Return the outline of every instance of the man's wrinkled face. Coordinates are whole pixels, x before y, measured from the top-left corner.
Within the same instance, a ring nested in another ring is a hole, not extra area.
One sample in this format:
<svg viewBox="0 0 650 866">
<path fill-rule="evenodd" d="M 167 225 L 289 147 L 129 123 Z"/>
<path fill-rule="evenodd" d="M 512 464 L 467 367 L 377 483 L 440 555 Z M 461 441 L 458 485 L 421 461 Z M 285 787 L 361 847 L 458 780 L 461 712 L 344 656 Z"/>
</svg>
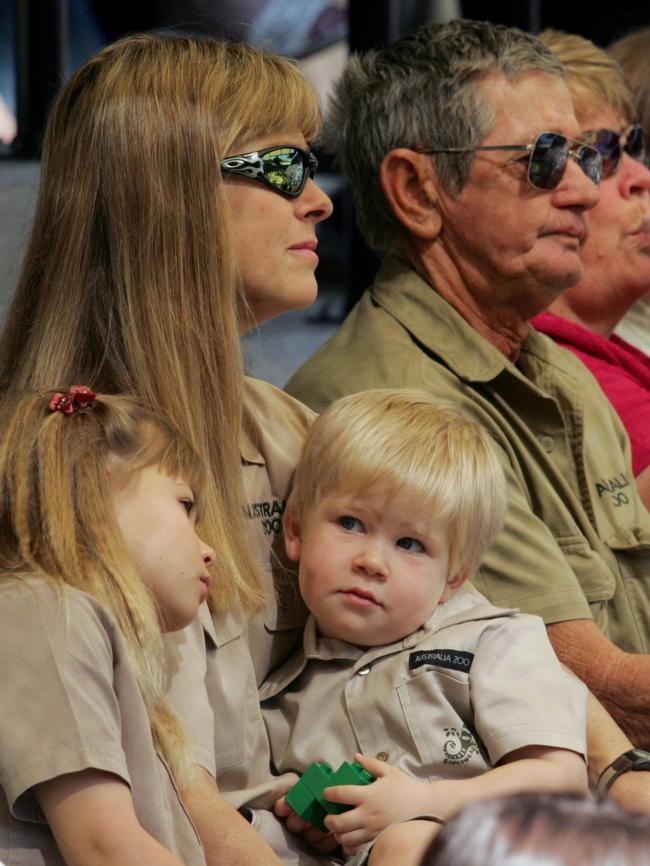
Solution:
<svg viewBox="0 0 650 866">
<path fill-rule="evenodd" d="M 571 157 L 557 189 L 547 191 L 534 189 L 527 180 L 529 152 L 484 151 L 475 153 L 467 184 L 457 196 L 442 192 L 440 206 L 443 220 L 440 242 L 456 268 L 467 290 L 483 305 L 504 303 L 512 306 L 524 321 L 549 305 L 559 292 L 580 280 L 582 273 L 580 250 L 585 234 L 584 212 L 595 205 L 598 199 L 597 189 Z M 500 73 L 488 74 L 478 85 L 494 112 L 493 126 L 482 145 L 529 144 L 542 131 L 556 132 L 573 139 L 579 139 L 579 129 L 568 90 L 561 78 L 540 72 L 530 72 L 513 81 Z"/>
</svg>

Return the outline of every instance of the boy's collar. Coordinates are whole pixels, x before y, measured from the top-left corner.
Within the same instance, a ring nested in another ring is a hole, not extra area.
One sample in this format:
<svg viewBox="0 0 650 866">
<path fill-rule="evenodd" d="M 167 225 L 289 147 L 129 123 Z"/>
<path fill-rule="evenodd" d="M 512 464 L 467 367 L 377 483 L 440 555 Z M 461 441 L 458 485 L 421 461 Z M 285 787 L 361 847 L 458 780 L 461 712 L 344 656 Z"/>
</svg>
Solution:
<svg viewBox="0 0 650 866">
<path fill-rule="evenodd" d="M 310 614 L 304 631 L 302 652 L 296 652 L 281 667 L 271 674 L 260 688 L 260 699 L 265 700 L 275 696 L 302 673 L 310 659 L 348 661 L 352 675 L 362 671 L 379 658 L 412 648 L 429 635 L 442 629 L 467 621 L 473 621 L 517 614 L 517 609 L 501 609 L 494 606 L 470 585 L 465 585 L 455 592 L 447 602 L 438 606 L 427 622 L 419 629 L 393 644 L 367 648 L 362 647 L 339 640 L 318 637 L 315 618 Z"/>
<path fill-rule="evenodd" d="M 517 609 L 503 609 L 494 606 L 470 584 L 466 584 L 460 588 L 443 604 L 438 605 L 431 616 L 420 628 L 397 641 L 390 644 L 370 647 L 363 647 L 333 638 L 324 638 L 318 635 L 316 620 L 310 615 L 305 628 L 303 642 L 304 658 L 325 660 L 338 659 L 355 661 L 361 667 L 378 658 L 388 654 L 415 646 L 427 634 L 469 620 L 480 620 L 518 613 Z"/>
</svg>

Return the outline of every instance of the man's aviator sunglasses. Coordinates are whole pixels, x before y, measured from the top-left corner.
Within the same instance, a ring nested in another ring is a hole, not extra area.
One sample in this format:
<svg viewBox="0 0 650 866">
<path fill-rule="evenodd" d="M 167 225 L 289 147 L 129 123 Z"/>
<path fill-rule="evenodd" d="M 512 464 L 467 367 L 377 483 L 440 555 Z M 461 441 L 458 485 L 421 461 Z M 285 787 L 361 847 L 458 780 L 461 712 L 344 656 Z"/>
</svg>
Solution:
<svg viewBox="0 0 650 866">
<path fill-rule="evenodd" d="M 602 158 L 602 179 L 608 178 L 616 172 L 622 159 L 624 152 L 637 162 L 647 165 L 646 141 L 642 127 L 638 125 L 632 125 L 620 132 L 607 129 L 601 129 L 585 133 L 585 139 L 598 150 Z"/>
<path fill-rule="evenodd" d="M 296 197 L 301 194 L 309 178 L 313 178 L 318 166 L 318 161 L 312 153 L 297 147 L 287 145 L 270 147 L 257 151 L 228 157 L 220 162 L 221 171 L 239 175 L 261 182 L 277 192 L 288 197 Z"/>
<path fill-rule="evenodd" d="M 421 151 L 427 154 L 454 153 L 468 153 L 480 151 L 529 151 L 528 170 L 528 181 L 534 188 L 542 190 L 554 190 L 559 184 L 566 169 L 569 157 L 573 158 L 587 177 L 595 184 L 599 183 L 601 178 L 602 162 L 600 152 L 594 147 L 553 132 L 540 132 L 532 143 L 525 145 L 503 145 L 481 146 L 473 148 L 452 148 Z"/>
</svg>

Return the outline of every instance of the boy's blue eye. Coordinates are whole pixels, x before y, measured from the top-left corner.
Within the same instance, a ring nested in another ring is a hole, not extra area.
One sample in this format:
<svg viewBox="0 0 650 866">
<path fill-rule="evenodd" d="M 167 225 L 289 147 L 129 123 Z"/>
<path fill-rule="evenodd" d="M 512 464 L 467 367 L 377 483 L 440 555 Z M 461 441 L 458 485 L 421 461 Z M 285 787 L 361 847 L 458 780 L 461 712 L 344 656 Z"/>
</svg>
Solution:
<svg viewBox="0 0 650 866">
<path fill-rule="evenodd" d="M 363 523 L 358 519 L 349 515 L 344 515 L 338 518 L 338 524 L 347 531 L 355 532 L 363 531 Z"/>
<path fill-rule="evenodd" d="M 397 539 L 396 546 L 409 552 L 420 553 L 425 551 L 425 549 L 421 542 L 414 538 L 410 537 L 405 537 Z"/>
</svg>

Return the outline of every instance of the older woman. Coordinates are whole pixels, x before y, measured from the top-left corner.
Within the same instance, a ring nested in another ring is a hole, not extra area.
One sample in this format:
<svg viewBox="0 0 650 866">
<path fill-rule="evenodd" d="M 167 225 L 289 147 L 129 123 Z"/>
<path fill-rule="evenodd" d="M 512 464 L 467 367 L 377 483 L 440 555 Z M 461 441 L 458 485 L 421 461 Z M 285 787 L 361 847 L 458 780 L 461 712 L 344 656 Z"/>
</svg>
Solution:
<svg viewBox="0 0 650 866">
<path fill-rule="evenodd" d="M 650 172 L 646 165 L 645 141 L 642 129 L 632 123 L 635 116 L 629 92 L 616 62 L 586 39 L 553 31 L 545 31 L 540 37 L 564 63 L 577 117 L 585 138 L 595 141 L 603 157 L 603 173 L 599 204 L 586 215 L 588 231 L 582 252 L 584 274 L 579 284 L 563 292 L 546 312 L 532 319 L 535 326 L 575 353 L 593 373 L 616 409 L 630 437 L 636 483 L 647 506 L 650 502 L 650 358 L 611 333 L 630 306 L 650 289 Z M 609 480 L 620 486 L 620 495 L 625 496 L 624 488 L 629 479 Z"/>
<path fill-rule="evenodd" d="M 650 140 L 650 27 L 646 27 L 628 34 L 609 46 L 608 51 L 620 64 L 631 91 L 636 108 L 636 114 L 646 136 L 646 140 Z M 650 353 L 650 293 L 632 306 L 616 327 L 615 333 L 645 353 Z"/>
</svg>

